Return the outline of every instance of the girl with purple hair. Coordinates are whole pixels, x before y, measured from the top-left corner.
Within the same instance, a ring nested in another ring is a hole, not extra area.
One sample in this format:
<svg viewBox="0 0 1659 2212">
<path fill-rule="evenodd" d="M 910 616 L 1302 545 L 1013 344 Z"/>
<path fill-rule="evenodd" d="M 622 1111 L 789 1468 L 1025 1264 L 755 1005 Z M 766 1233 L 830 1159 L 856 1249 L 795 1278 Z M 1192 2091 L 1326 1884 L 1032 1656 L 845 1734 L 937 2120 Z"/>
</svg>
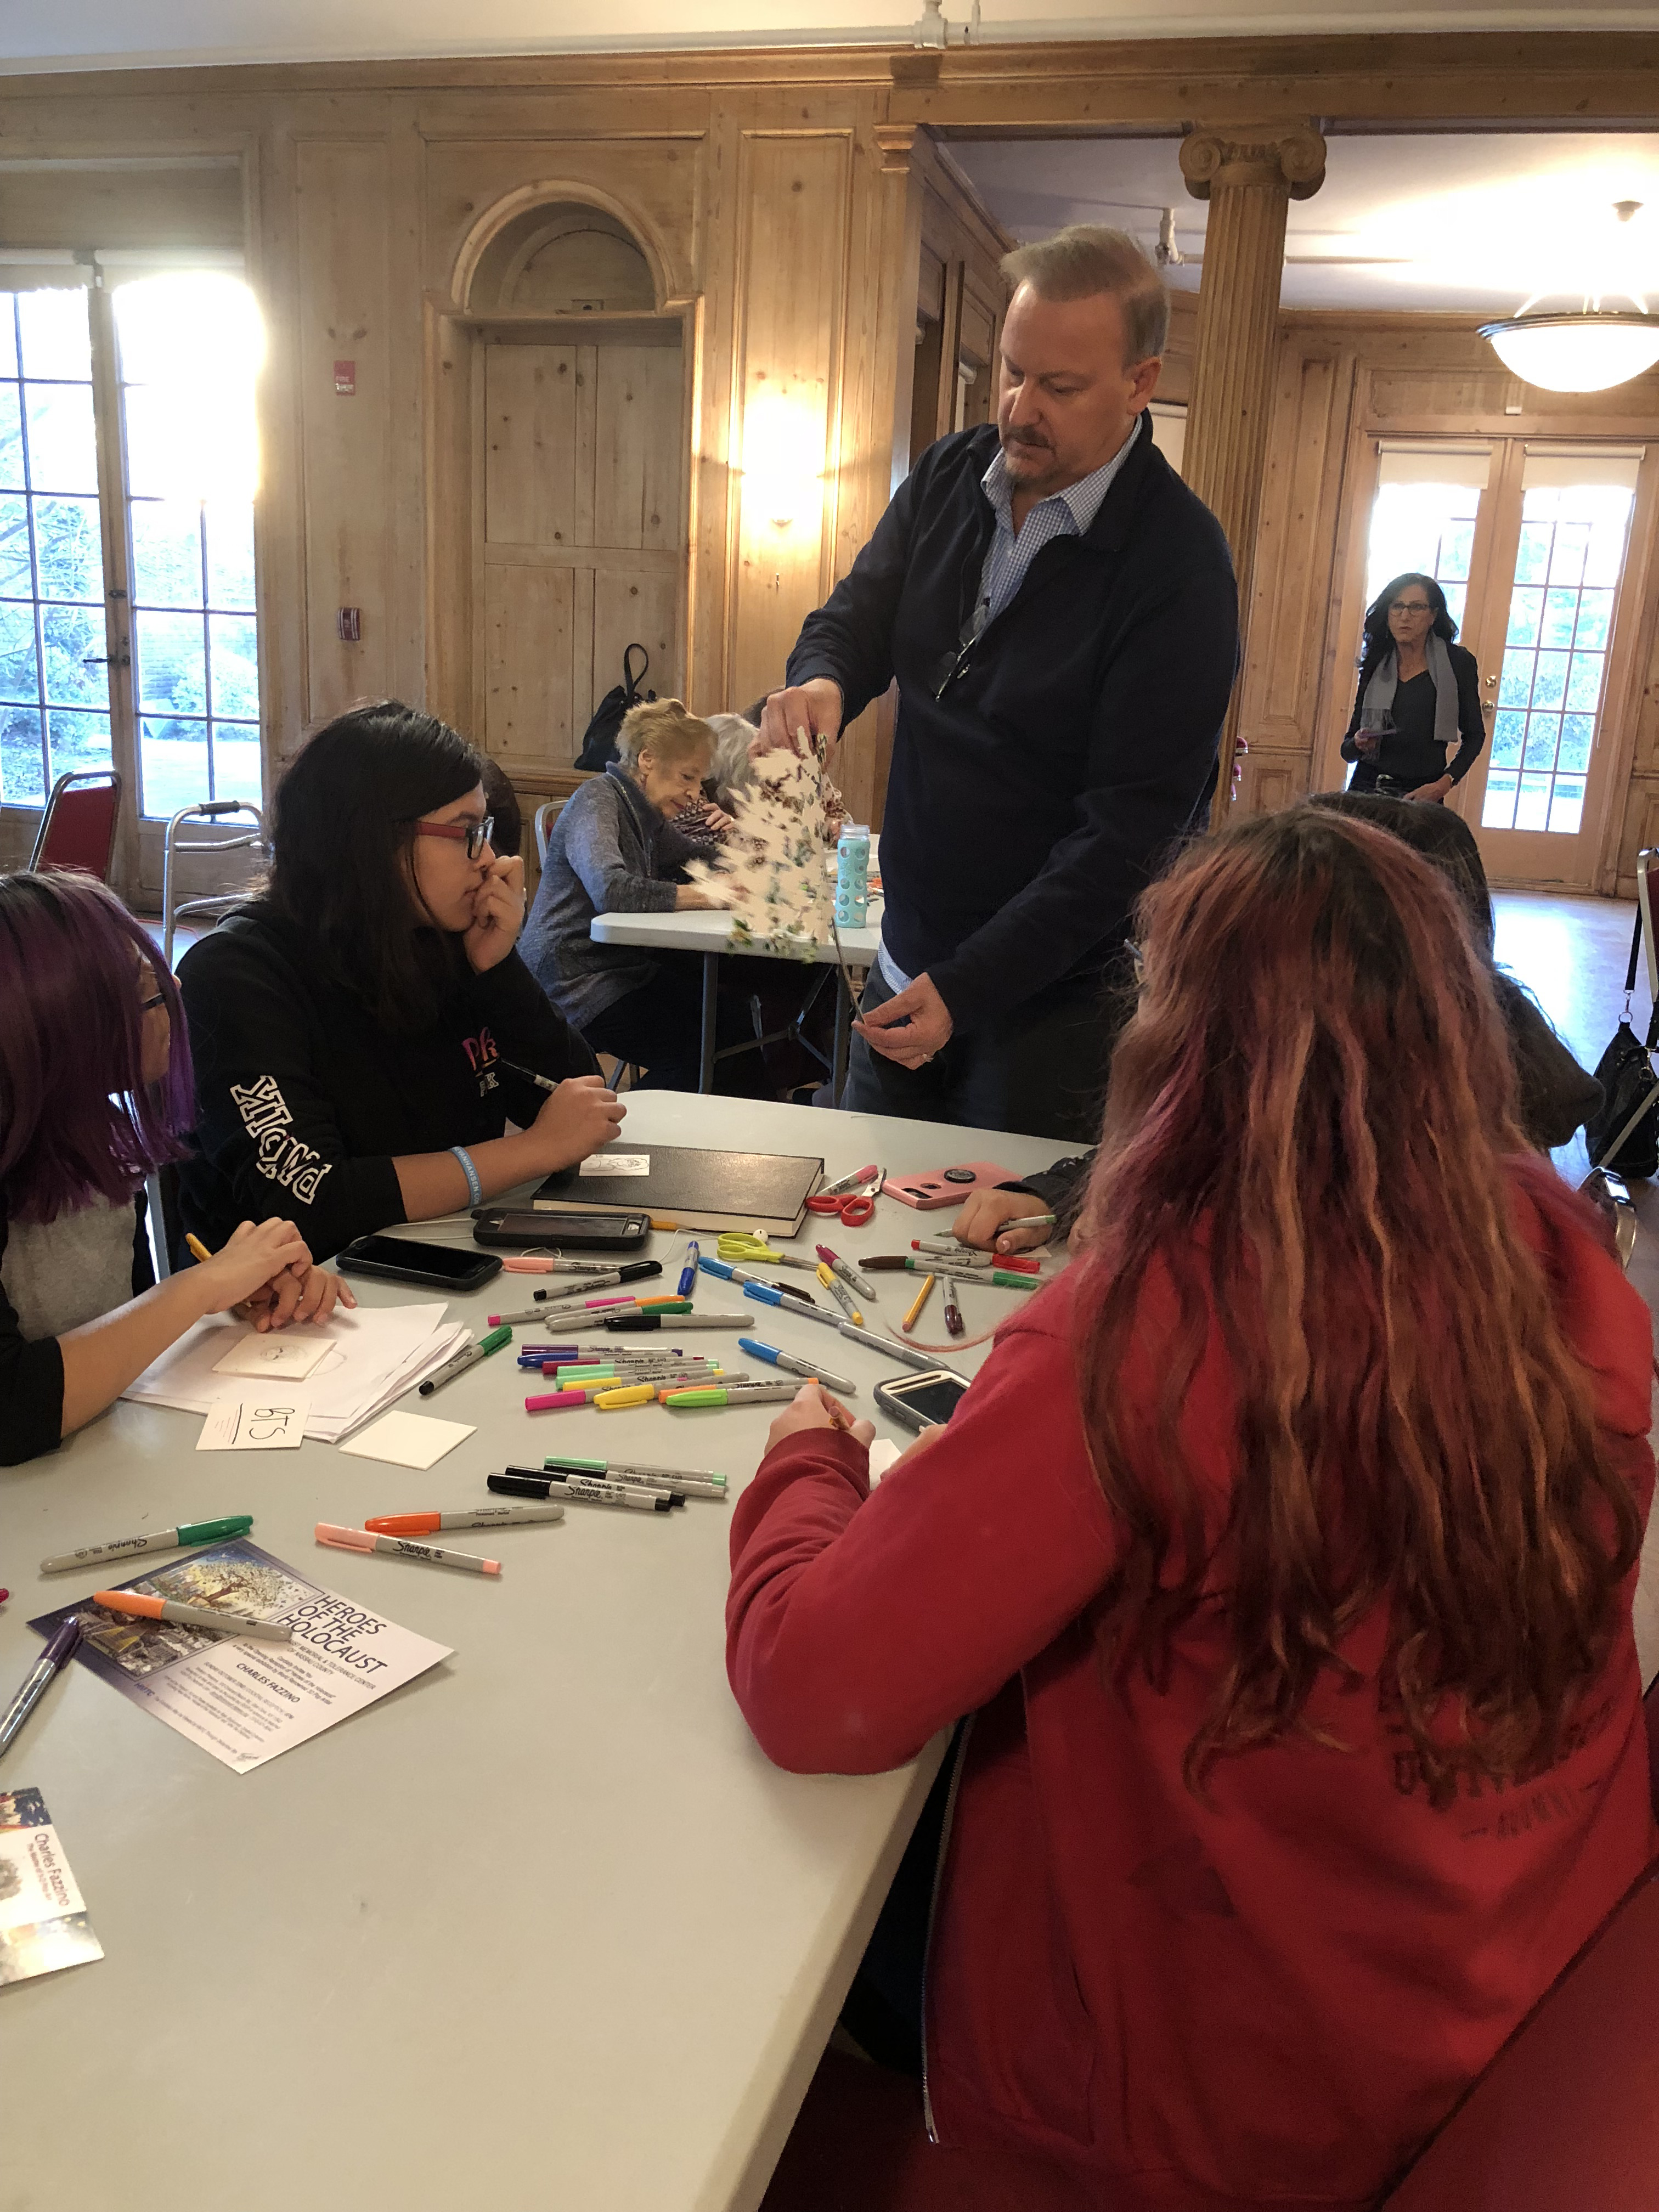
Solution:
<svg viewBox="0 0 1659 2212">
<path fill-rule="evenodd" d="M 289 1221 L 242 1222 L 213 1259 L 155 1284 L 143 1217 L 143 1180 L 154 1168 L 184 1158 L 192 1101 L 191 1067 L 178 989 L 146 934 L 109 890 L 88 876 L 57 872 L 0 876 L 0 1464 L 13 1465 L 46 1451 L 106 1409 L 137 1376 L 205 1314 L 235 1308 L 263 1328 L 323 1317 L 346 1291 L 331 1274 L 313 1267 L 301 1233 Z"/>
</svg>

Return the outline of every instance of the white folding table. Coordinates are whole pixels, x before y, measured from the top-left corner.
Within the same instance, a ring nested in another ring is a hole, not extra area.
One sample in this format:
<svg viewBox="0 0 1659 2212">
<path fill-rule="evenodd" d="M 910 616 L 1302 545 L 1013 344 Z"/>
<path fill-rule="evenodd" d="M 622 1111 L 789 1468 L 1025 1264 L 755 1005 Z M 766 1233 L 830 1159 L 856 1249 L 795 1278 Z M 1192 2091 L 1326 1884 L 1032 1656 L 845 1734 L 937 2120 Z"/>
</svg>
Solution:
<svg viewBox="0 0 1659 2212">
<path fill-rule="evenodd" d="M 252 1510 L 253 1541 L 404 1626 L 455 1647 L 455 1656 L 372 1709 L 240 1778 L 72 1664 L 54 1683 L 0 1767 L 0 1784 L 42 1790 L 107 1956 L 82 1968 L 0 1990 L 0 2192 L 9 2212 L 54 2212 L 118 2199 L 131 2212 L 289 2212 L 297 2203 L 383 2212 L 751 2212 L 763 2193 L 941 1754 L 878 1778 L 798 1777 L 774 1769 L 750 1739 L 724 1679 L 723 1616 L 731 1508 L 696 1500 L 660 1518 L 571 1506 L 563 1525 L 494 1532 L 501 1580 L 314 1547 L 313 1524 L 485 1500 L 485 1473 L 560 1450 L 724 1470 L 739 1490 L 757 1463 L 772 1410 L 525 1414 L 526 1381 L 504 1350 L 414 1409 L 477 1425 L 474 1435 L 424 1474 L 306 1444 L 296 1453 L 197 1454 L 197 1417 L 121 1403 L 50 1456 L 0 1474 L 0 1696 L 19 1682 L 40 1648 L 26 1621 L 99 1581 L 37 1575 L 40 1558 L 178 1520 Z M 624 1144 L 727 1145 L 823 1157 L 831 1178 L 875 1159 L 900 1172 L 987 1158 L 1029 1171 L 1060 1148 L 1030 1139 L 726 1098 L 647 1092 L 629 1102 Z M 699 1307 L 747 1311 L 747 1331 L 856 1377 L 859 1411 L 898 1363 L 705 1280 Z M 823 1237 L 847 1254 L 900 1249 L 933 1216 L 885 1200 L 862 1231 L 809 1220 L 796 1250 Z M 450 1310 L 476 1328 L 556 1278 L 505 1274 Z M 1014 1296 L 966 1286 L 970 1333 L 1012 1310 Z M 886 1275 L 878 1322 L 894 1331 L 913 1283 Z M 365 1300 L 407 1303 L 421 1291 L 358 1279 Z M 462 1218 L 405 1233 L 466 1243 Z M 659 1234 L 652 1247 L 672 1277 L 684 1239 Z"/>
<path fill-rule="evenodd" d="M 872 898 L 866 924 L 839 929 L 839 952 L 833 935 L 793 956 L 771 953 L 750 944 L 735 947 L 729 942 L 732 920 L 729 914 L 711 910 L 605 914 L 594 917 L 589 935 L 595 942 L 698 953 L 702 961 L 700 1091 L 712 1092 L 715 1055 L 718 975 L 720 955 L 797 960 L 799 963 L 869 969 L 879 946 L 882 902 Z M 831 1085 L 833 1097 L 839 1101 L 845 1084 L 853 1010 L 845 976 L 836 976 L 836 1012 Z"/>
</svg>

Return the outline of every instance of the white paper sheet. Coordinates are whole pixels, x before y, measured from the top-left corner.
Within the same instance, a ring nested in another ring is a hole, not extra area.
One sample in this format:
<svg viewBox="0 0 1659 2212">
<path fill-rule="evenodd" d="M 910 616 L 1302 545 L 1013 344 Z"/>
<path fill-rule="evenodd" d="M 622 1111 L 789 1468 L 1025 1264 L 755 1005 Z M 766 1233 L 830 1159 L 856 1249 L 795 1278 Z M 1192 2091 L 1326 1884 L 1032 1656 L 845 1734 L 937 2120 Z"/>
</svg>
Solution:
<svg viewBox="0 0 1659 2212">
<path fill-rule="evenodd" d="M 646 1176 L 649 1175 L 650 1158 L 648 1153 L 619 1153 L 601 1150 L 583 1160 L 578 1170 L 579 1176 Z"/>
<path fill-rule="evenodd" d="M 308 1393 L 290 1390 L 265 1392 L 259 1398 L 221 1400 L 210 1407 L 195 1449 L 199 1451 L 229 1450 L 262 1450 L 297 1449 L 302 1444 L 310 1404 Z"/>
<path fill-rule="evenodd" d="M 410 1413 L 392 1411 L 338 1447 L 343 1452 L 417 1469 L 428 1469 L 455 1446 L 475 1432 L 472 1425 Z"/>
<path fill-rule="evenodd" d="M 330 1352 L 306 1381 L 311 1401 L 305 1434 L 319 1441 L 336 1443 L 385 1409 L 470 1340 L 470 1332 L 462 1325 L 445 1322 L 443 1304 L 426 1302 L 413 1304 L 337 1310 L 323 1323 L 305 1325 L 306 1333 L 326 1339 Z M 198 1324 L 130 1385 L 124 1397 L 202 1414 L 227 1396 L 223 1378 L 216 1372 L 216 1364 L 243 1334 L 243 1324 L 211 1318 Z"/>
<path fill-rule="evenodd" d="M 281 1376 L 291 1381 L 303 1380 L 330 1355 L 331 1344 L 319 1330 L 302 1327 L 293 1333 L 259 1333 L 250 1329 L 240 1341 L 215 1361 L 215 1373 L 242 1376 Z"/>
</svg>

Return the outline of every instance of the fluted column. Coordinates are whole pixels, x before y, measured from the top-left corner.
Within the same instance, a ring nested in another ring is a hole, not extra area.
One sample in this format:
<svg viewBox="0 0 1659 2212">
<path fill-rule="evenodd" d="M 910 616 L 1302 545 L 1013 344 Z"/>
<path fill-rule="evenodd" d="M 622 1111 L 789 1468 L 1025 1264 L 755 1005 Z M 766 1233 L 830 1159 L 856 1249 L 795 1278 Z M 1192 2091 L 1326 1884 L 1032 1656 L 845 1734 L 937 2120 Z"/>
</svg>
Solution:
<svg viewBox="0 0 1659 2212">
<path fill-rule="evenodd" d="M 1242 623 L 1248 623 L 1255 530 L 1269 429 L 1288 202 L 1316 192 L 1325 176 L 1325 141 L 1311 124 L 1198 127 L 1181 143 L 1180 162 L 1191 194 L 1209 203 L 1182 470 L 1187 483 L 1214 510 L 1228 538 L 1238 577 Z M 1224 738 L 1215 818 L 1224 816 L 1231 788 L 1237 714 L 1237 692 Z"/>
</svg>

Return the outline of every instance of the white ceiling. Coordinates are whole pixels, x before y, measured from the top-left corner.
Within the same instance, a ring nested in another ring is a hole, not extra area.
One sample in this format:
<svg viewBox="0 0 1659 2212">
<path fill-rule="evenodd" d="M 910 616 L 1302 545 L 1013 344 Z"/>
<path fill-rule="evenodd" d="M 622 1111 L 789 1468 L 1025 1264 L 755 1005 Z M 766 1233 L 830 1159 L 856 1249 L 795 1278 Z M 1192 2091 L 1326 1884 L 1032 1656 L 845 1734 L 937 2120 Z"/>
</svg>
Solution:
<svg viewBox="0 0 1659 2212">
<path fill-rule="evenodd" d="M 1659 309 L 1659 135 L 1583 134 L 1329 137 L 1326 183 L 1312 198 L 1290 205 L 1282 304 L 1287 307 L 1419 309 L 1512 313 L 1533 293 L 1575 307 L 1600 287 L 1609 305 L 1628 306 L 1631 290 Z M 1154 245 L 1163 208 L 1175 208 L 1176 246 L 1187 255 L 1201 256 L 1207 208 L 1188 194 L 1179 168 L 1176 140 L 958 141 L 950 149 L 1006 228 L 1022 240 L 1042 236 L 1072 221 L 1116 224 Z M 1176 288 L 1196 290 L 1200 270 L 1192 264 L 1167 272 Z M 1621 222 L 1613 203 L 1640 201 L 1640 212 Z"/>
<path fill-rule="evenodd" d="M 0 0 L 0 69 L 86 68 L 93 65 L 469 55 L 599 49 L 902 40 L 922 13 L 921 0 Z M 1472 0 L 1282 0 L 1267 7 L 1238 0 L 982 0 L 983 36 L 1014 39 L 1559 27 L 1649 30 L 1659 27 L 1659 6 L 1643 0 L 1516 0 L 1497 6 Z M 953 41 L 961 39 L 972 0 L 945 0 Z"/>
</svg>

